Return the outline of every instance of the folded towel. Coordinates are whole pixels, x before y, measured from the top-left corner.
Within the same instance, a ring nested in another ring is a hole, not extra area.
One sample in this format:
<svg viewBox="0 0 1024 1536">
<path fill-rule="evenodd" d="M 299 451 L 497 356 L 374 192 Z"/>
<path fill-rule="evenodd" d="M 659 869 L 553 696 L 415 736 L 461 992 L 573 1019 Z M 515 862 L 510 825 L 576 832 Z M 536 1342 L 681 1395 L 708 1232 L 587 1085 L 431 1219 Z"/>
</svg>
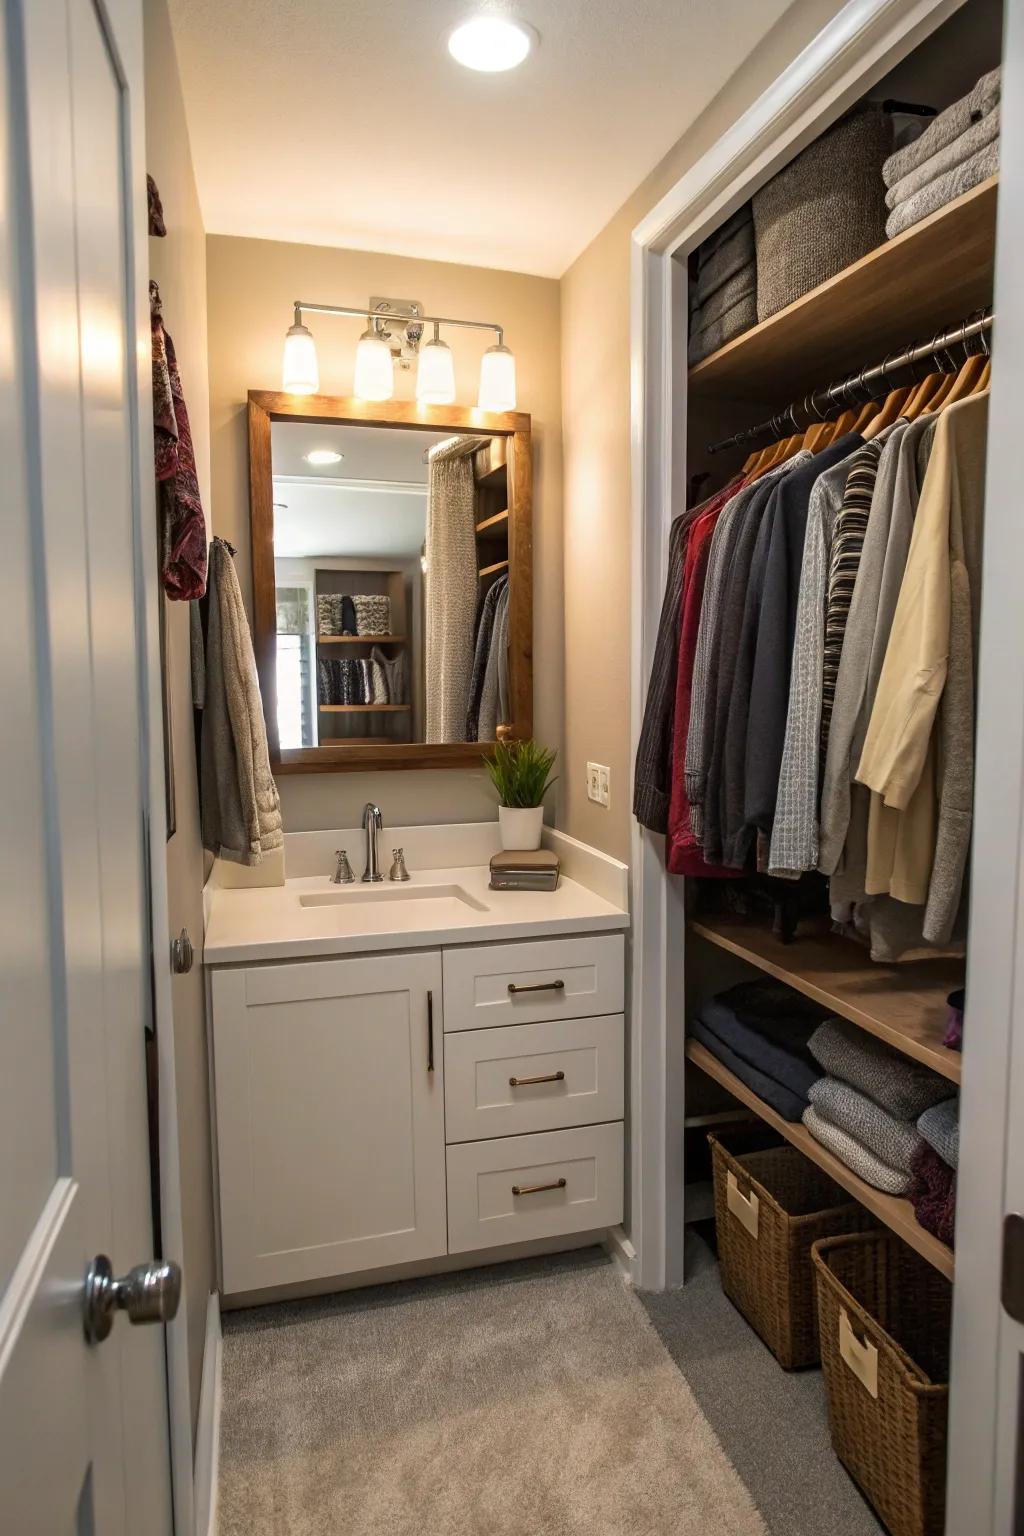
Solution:
<svg viewBox="0 0 1024 1536">
<path fill-rule="evenodd" d="M 386 672 L 375 655 L 371 652 L 370 667 L 372 690 L 372 701 L 376 704 L 387 704 L 389 701 Z"/>
<path fill-rule="evenodd" d="M 358 682 L 359 702 L 366 704 L 374 703 L 371 671 L 369 658 L 360 658 L 356 663 Z"/>
<path fill-rule="evenodd" d="M 981 78 L 968 94 L 940 113 L 917 139 L 890 155 L 881 168 L 886 187 L 891 187 L 946 146 L 961 136 L 970 126 L 993 111 L 999 103 L 1001 86 L 1000 70 L 997 68 Z"/>
<path fill-rule="evenodd" d="M 794 1123 L 799 1122 L 807 1106 L 806 1100 L 738 1056 L 717 1036 L 703 1025 L 698 1018 L 690 1022 L 690 1034 L 760 1098 L 774 1109 L 786 1120 Z"/>
<path fill-rule="evenodd" d="M 899 1119 L 848 1084 L 835 1077 L 823 1077 L 807 1092 L 810 1103 L 833 1124 L 853 1137 L 889 1167 L 908 1176 L 911 1170 L 911 1160 L 922 1139 L 913 1121 Z"/>
<path fill-rule="evenodd" d="M 689 365 L 693 366 L 757 324 L 757 308 L 756 293 L 750 293 L 743 296 L 718 319 L 696 330 L 691 329 L 687 357 Z"/>
<path fill-rule="evenodd" d="M 954 1234 L 956 1186 L 956 1174 L 939 1156 L 931 1146 L 923 1143 L 915 1155 L 913 1177 L 909 1195 L 918 1223 L 948 1245 L 953 1246 Z"/>
<path fill-rule="evenodd" d="M 911 1185 L 911 1176 L 889 1166 L 854 1137 L 835 1124 L 813 1105 L 808 1105 L 803 1117 L 803 1122 L 808 1131 L 843 1163 L 867 1183 L 886 1193 L 899 1196 L 907 1193 Z"/>
<path fill-rule="evenodd" d="M 949 1096 L 949 1081 L 909 1058 L 902 1055 L 845 1020 L 834 1018 L 828 1020 L 816 1030 L 809 1043 L 810 1052 L 828 1075 L 839 1078 L 858 1089 L 899 1119 L 911 1120 Z"/>
<path fill-rule="evenodd" d="M 954 1171 L 958 1166 L 959 1138 L 959 1096 L 954 1096 L 924 1112 L 916 1123 L 921 1136 Z"/>
<path fill-rule="evenodd" d="M 332 609 L 332 599 L 331 594 L 318 594 L 316 599 L 317 617 L 317 632 L 321 635 L 330 635 L 335 633 Z"/>
<path fill-rule="evenodd" d="M 997 106 L 993 111 L 969 127 L 966 131 L 892 186 L 886 194 L 886 204 L 890 210 L 906 201 L 936 179 L 972 158 L 978 151 L 999 138 L 1001 113 Z"/>
<path fill-rule="evenodd" d="M 806 1101 L 811 1087 L 822 1075 L 808 1048 L 809 1038 L 827 1014 L 818 1004 L 773 979 L 761 979 L 735 985 L 704 1004 L 699 1011 L 700 1022 L 742 1059 Z"/>
<path fill-rule="evenodd" d="M 334 695 L 332 672 L 330 661 L 325 660 L 317 660 L 317 687 L 318 703 L 324 705 L 340 702 Z"/>
<path fill-rule="evenodd" d="M 912 197 L 897 206 L 886 221 L 886 234 L 890 240 L 997 173 L 999 165 L 999 140 L 983 147 L 968 160 L 931 182 Z"/>
<path fill-rule="evenodd" d="M 387 595 L 375 594 L 355 595 L 351 599 L 355 609 L 356 631 L 358 635 L 378 635 L 389 634 L 391 630 L 391 611 L 390 599 Z"/>
<path fill-rule="evenodd" d="M 756 276 L 754 230 L 751 207 L 749 201 L 719 230 L 717 240 L 707 242 L 699 248 L 697 264 L 696 299 L 698 306 L 703 307 L 730 279 L 750 268 Z"/>
</svg>

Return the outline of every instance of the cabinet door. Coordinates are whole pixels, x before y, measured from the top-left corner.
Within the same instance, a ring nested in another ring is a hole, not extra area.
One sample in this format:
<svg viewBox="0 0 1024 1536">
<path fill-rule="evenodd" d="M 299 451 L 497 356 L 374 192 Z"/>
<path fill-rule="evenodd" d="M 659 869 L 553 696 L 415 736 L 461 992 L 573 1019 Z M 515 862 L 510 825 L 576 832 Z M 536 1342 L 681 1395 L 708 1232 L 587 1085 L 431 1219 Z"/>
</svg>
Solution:
<svg viewBox="0 0 1024 1536">
<path fill-rule="evenodd" d="M 268 965 L 215 972 L 212 980 L 214 1070 L 223 1289 L 228 1293 L 339 1275 L 446 1253 L 444 1106 L 440 954 L 425 952 L 292 965 Z"/>
</svg>

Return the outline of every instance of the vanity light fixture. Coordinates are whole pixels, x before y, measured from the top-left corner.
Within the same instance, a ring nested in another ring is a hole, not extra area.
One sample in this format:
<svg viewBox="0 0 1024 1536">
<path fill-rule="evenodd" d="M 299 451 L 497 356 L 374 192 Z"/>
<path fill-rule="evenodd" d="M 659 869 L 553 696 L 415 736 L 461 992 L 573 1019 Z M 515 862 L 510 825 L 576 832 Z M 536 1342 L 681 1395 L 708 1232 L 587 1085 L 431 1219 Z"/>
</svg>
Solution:
<svg viewBox="0 0 1024 1536">
<path fill-rule="evenodd" d="M 513 69 L 523 62 L 529 54 L 532 42 L 531 32 L 520 23 L 495 15 L 480 15 L 470 19 L 456 27 L 448 37 L 448 49 L 453 58 L 464 67 L 480 72 L 495 73 Z"/>
<path fill-rule="evenodd" d="M 306 462 L 312 466 L 324 466 L 333 465 L 343 460 L 343 455 L 339 452 L 329 449 L 314 449 L 303 456 Z"/>
<path fill-rule="evenodd" d="M 441 326 L 493 331 L 498 339 L 482 355 L 477 408 L 487 412 L 507 412 L 516 410 L 516 372 L 514 355 L 504 343 L 504 329 L 498 323 L 423 315 L 421 305 L 385 299 L 371 299 L 368 309 L 294 301 L 294 321 L 285 338 L 282 391 L 298 395 L 314 394 L 320 389 L 315 341 L 303 321 L 303 311 L 364 320 L 368 324 L 359 339 L 355 359 L 354 394 L 364 401 L 387 401 L 394 393 L 394 367 L 409 368 L 417 358 L 416 398 L 420 405 L 451 405 L 456 399 L 454 360 L 448 344 L 440 337 Z M 433 338 L 420 348 L 424 325 L 433 325 Z M 392 347 L 393 330 L 401 330 L 402 345 Z"/>
</svg>

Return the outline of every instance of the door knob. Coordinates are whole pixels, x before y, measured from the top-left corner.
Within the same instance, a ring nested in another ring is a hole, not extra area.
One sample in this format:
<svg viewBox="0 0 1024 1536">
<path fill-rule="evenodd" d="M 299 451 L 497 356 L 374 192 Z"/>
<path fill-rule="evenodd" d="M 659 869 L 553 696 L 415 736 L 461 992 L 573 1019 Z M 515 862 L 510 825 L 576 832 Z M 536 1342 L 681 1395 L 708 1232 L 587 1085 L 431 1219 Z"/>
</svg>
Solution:
<svg viewBox="0 0 1024 1536">
<path fill-rule="evenodd" d="M 180 936 L 171 941 L 171 969 L 176 974 L 186 974 L 191 971 L 194 958 L 194 949 L 189 935 L 186 929 L 182 928 Z"/>
<path fill-rule="evenodd" d="M 88 1343 L 100 1343 L 109 1336 L 116 1311 L 124 1311 L 133 1325 L 168 1322 L 175 1317 L 179 1306 L 182 1279 L 180 1266 L 172 1261 L 146 1263 L 135 1266 L 123 1278 L 115 1278 L 110 1259 L 101 1253 L 91 1262 L 85 1278 L 83 1305 L 83 1327 Z"/>
</svg>

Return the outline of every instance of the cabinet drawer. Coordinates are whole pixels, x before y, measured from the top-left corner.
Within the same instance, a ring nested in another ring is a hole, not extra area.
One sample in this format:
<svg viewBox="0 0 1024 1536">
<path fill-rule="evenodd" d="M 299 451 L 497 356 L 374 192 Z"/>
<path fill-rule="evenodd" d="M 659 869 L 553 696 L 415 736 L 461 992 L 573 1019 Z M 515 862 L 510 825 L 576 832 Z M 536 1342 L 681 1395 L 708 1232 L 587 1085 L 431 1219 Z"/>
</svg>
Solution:
<svg viewBox="0 0 1024 1536">
<path fill-rule="evenodd" d="M 479 946 L 444 951 L 444 1029 L 454 1031 L 550 1020 L 621 1013 L 624 1006 L 624 941 L 621 933 L 600 936 L 546 940 L 516 944 Z"/>
<path fill-rule="evenodd" d="M 447 1172 L 449 1253 L 459 1253 L 527 1240 L 565 1235 L 610 1227 L 621 1221 L 623 1205 L 623 1124 L 619 1122 L 447 1147 Z"/>
<path fill-rule="evenodd" d="M 624 1049 L 623 1014 L 593 1018 L 553 1020 L 501 1028 L 456 1032 L 445 1037 L 446 1136 L 449 1143 L 551 1130 L 620 1119 L 623 1115 Z"/>
</svg>

